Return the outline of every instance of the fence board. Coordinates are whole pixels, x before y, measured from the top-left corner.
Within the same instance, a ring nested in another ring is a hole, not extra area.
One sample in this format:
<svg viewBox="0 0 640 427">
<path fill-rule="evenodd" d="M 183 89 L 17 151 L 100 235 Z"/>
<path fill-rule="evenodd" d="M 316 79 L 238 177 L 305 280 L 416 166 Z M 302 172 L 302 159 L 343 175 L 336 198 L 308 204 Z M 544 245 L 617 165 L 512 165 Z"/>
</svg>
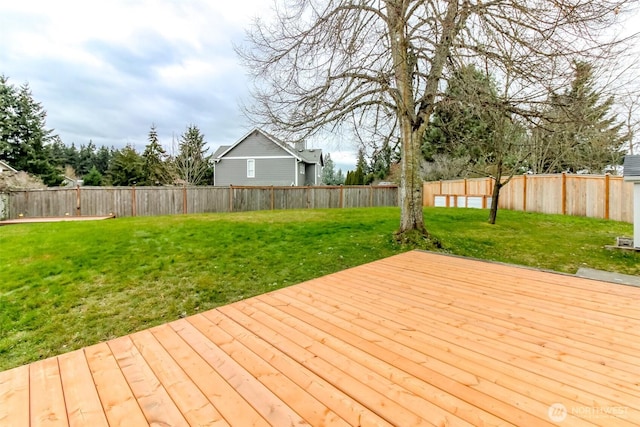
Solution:
<svg viewBox="0 0 640 427">
<path fill-rule="evenodd" d="M 278 209 L 335 208 L 347 207 L 398 206 L 398 189 L 394 186 L 348 186 L 323 186 L 319 187 L 88 187 L 36 190 L 14 191 L 4 196 L 6 219 L 15 219 L 20 216 L 29 217 L 48 217 L 69 215 L 98 216 L 113 214 L 118 217 L 136 216 L 169 215 L 188 213 L 230 212 Z"/>
<path fill-rule="evenodd" d="M 193 213 L 206 213 L 229 212 L 230 202 L 230 192 L 228 187 L 188 187 L 186 190 L 187 204 L 186 211 Z"/>
<path fill-rule="evenodd" d="M 604 218 L 627 222 L 633 222 L 633 185 L 617 176 L 552 174 L 554 175 L 524 175 L 515 177 L 501 190 L 499 204 L 500 208 L 524 211 Z M 448 200 L 453 200 L 459 196 L 490 196 L 493 184 L 492 178 L 429 182 L 424 184 L 424 206 L 432 206 L 444 204 L 447 199 L 440 196 L 456 196 Z"/>
</svg>

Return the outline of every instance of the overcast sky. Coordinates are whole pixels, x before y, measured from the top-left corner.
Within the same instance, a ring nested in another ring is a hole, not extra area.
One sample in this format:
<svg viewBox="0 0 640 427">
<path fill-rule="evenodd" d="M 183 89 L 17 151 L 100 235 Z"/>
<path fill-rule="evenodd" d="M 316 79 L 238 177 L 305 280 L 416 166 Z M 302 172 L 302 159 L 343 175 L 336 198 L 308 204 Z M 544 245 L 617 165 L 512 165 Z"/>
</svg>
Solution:
<svg viewBox="0 0 640 427">
<path fill-rule="evenodd" d="M 0 71 L 16 86 L 28 81 L 35 99 L 47 110 L 47 126 L 54 129 L 66 144 L 86 144 L 91 140 L 97 145 L 121 147 L 131 143 L 140 153 L 144 148 L 151 123 L 156 123 L 162 145 L 171 150 L 172 135 L 179 136 L 189 124 L 198 125 L 211 147 L 210 154 L 219 146 L 233 144 L 253 127 L 240 111 L 240 100 L 249 100 L 249 81 L 233 49 L 233 43 L 242 43 L 245 30 L 255 17 L 269 15 L 271 2 L 266 0 L 153 0 L 16 0 L 0 0 Z M 345 170 L 355 168 L 355 148 L 348 143 L 335 142 L 321 147 Z"/>
<path fill-rule="evenodd" d="M 151 123 L 156 124 L 162 144 L 170 151 L 173 134 L 177 138 L 189 124 L 196 124 L 206 136 L 212 154 L 219 145 L 233 144 L 253 127 L 240 112 L 240 101 L 250 101 L 248 92 L 249 82 L 233 49 L 233 43 L 242 43 L 245 30 L 256 16 L 266 17 L 270 12 L 270 0 L 0 0 L 0 71 L 16 86 L 28 81 L 35 99 L 48 111 L 47 125 L 59 135 L 65 144 L 86 144 L 91 140 L 97 145 L 120 147 L 131 143 L 140 153 L 144 148 Z M 355 168 L 355 147 L 347 141 L 334 140 L 319 147 L 331 153 L 333 160 L 344 170 Z"/>
</svg>

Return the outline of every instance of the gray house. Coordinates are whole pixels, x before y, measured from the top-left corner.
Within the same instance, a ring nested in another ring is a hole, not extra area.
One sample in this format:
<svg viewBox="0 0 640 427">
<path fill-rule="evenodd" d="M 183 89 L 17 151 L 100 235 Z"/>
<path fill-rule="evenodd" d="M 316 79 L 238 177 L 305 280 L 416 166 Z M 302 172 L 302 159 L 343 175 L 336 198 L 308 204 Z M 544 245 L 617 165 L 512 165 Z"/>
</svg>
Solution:
<svg viewBox="0 0 640 427">
<path fill-rule="evenodd" d="M 231 185 L 244 186 L 307 186 L 320 185 L 323 162 L 322 150 L 316 149 L 307 149 L 300 145 L 294 147 L 283 142 L 259 129 L 254 129 L 232 145 L 219 147 L 213 155 L 213 159 L 215 163 L 214 174 L 214 186 L 227 186 Z"/>
</svg>

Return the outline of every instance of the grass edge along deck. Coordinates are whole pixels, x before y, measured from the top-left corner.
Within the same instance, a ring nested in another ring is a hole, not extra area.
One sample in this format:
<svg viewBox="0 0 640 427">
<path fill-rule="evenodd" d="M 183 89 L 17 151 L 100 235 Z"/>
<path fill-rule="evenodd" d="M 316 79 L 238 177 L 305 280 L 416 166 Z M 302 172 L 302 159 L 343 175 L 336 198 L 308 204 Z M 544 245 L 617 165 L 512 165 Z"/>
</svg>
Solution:
<svg viewBox="0 0 640 427">
<path fill-rule="evenodd" d="M 19 426 L 256 425 L 603 425 L 631 426 L 640 424 L 640 288 L 495 263 L 418 251 L 412 251 L 241 301 L 180 320 L 0 373 L 0 425 Z"/>
</svg>

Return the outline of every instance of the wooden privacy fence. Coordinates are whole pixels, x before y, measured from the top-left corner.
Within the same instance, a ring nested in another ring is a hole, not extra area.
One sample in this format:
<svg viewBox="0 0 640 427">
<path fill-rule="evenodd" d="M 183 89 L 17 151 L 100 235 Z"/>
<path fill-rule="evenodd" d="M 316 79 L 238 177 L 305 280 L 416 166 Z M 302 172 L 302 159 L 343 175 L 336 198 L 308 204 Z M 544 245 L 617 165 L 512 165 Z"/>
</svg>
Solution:
<svg viewBox="0 0 640 427">
<path fill-rule="evenodd" d="M 310 187 L 233 187 L 85 187 L 36 190 L 14 191 L 4 195 L 4 217 L 0 219 L 15 219 L 21 217 L 98 216 L 114 214 L 118 217 L 135 216 L 147 216 L 215 212 L 230 212 L 279 209 L 336 208 L 391 206 L 398 206 L 398 189 L 394 186 L 332 186 Z"/>
<path fill-rule="evenodd" d="M 606 175 L 574 175 L 565 173 L 548 175 L 523 175 L 514 177 L 509 184 L 502 188 L 499 201 L 499 208 L 523 211 L 593 217 L 628 222 L 633 222 L 633 184 L 624 181 L 622 177 Z M 466 207 L 484 207 L 489 206 L 493 187 L 493 181 L 490 177 L 447 181 L 424 182 L 424 206 L 433 206 L 440 205 Z"/>
</svg>

